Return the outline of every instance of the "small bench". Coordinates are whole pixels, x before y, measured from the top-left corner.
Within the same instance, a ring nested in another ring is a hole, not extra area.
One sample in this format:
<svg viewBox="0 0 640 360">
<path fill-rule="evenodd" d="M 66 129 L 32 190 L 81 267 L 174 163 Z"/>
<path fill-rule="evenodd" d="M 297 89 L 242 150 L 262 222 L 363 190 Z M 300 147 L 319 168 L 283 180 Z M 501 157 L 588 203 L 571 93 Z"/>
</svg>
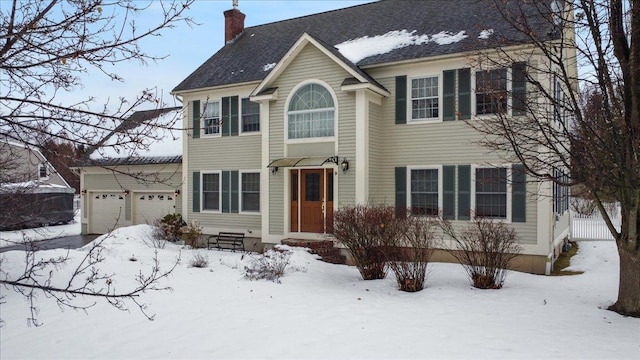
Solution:
<svg viewBox="0 0 640 360">
<path fill-rule="evenodd" d="M 238 250 L 245 251 L 244 242 L 245 237 L 244 233 L 220 232 L 216 235 L 212 235 L 208 237 L 208 249 L 214 247 L 220 250 L 228 249 L 234 251 Z"/>
</svg>

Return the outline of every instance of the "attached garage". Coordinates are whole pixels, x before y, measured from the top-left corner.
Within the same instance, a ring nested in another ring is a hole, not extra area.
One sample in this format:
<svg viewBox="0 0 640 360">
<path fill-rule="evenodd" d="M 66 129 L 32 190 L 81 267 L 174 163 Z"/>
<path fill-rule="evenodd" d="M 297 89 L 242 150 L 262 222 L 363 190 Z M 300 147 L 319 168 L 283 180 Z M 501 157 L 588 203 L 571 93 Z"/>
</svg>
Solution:
<svg viewBox="0 0 640 360">
<path fill-rule="evenodd" d="M 134 216 L 133 220 L 134 224 L 153 224 L 155 220 L 163 217 L 167 214 L 175 212 L 175 196 L 173 192 L 144 192 L 134 194 Z"/>
<path fill-rule="evenodd" d="M 124 225 L 125 221 L 125 202 L 126 196 L 121 192 L 98 192 L 90 194 L 89 204 L 90 212 L 90 233 L 103 234 L 108 232 L 113 229 Z"/>
<path fill-rule="evenodd" d="M 182 177 L 182 156 L 162 156 L 154 157 L 119 158 L 95 160 L 76 168 L 81 178 L 82 234 L 92 233 L 103 234 L 115 228 L 141 224 L 153 224 L 155 220 L 161 218 L 169 213 L 181 213 L 183 196 L 181 190 L 184 181 Z"/>
</svg>

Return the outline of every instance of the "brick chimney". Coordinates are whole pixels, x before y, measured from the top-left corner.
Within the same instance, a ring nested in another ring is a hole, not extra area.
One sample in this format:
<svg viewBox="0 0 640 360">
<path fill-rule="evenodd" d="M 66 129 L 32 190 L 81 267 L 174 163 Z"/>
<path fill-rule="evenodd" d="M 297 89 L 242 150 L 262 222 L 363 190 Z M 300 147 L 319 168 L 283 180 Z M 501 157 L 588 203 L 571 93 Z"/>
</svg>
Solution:
<svg viewBox="0 0 640 360">
<path fill-rule="evenodd" d="M 245 14 L 238 10 L 238 4 L 237 0 L 233 0 L 233 8 L 224 12 L 225 22 L 225 43 L 228 43 L 233 40 L 244 31 L 244 24 Z"/>
</svg>

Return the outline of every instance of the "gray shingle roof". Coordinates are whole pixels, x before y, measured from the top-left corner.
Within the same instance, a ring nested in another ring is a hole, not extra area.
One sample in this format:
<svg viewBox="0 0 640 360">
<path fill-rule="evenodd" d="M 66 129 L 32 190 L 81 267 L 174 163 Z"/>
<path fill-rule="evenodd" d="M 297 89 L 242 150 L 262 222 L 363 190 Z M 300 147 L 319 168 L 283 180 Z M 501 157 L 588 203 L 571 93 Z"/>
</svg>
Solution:
<svg viewBox="0 0 640 360">
<path fill-rule="evenodd" d="M 78 167 L 108 167 L 126 165 L 146 165 L 169 164 L 182 164 L 182 155 L 177 156 L 155 156 L 139 157 L 141 156 L 122 158 L 115 158 L 93 159 L 85 159 L 76 165 Z"/>
<path fill-rule="evenodd" d="M 265 71 L 265 65 L 278 63 L 281 59 L 302 34 L 307 33 L 337 52 L 333 46 L 357 38 L 380 35 L 399 30 L 415 31 L 417 35 L 432 35 L 445 31 L 455 34 L 465 30 L 468 37 L 461 41 L 445 45 L 430 42 L 420 45 L 411 45 L 385 53 L 364 58 L 355 64 L 359 67 L 495 47 L 499 38 L 501 46 L 527 43 L 525 36 L 514 29 L 489 2 L 482 0 L 384 0 L 376 2 L 257 26 L 245 28 L 244 33 L 221 49 L 172 90 L 175 92 L 261 80 L 267 76 L 270 70 Z M 532 8 L 534 1 L 513 0 L 509 6 L 524 6 L 535 30 L 544 35 L 551 33 L 551 25 L 547 16 L 540 15 L 540 11 Z M 489 40 L 478 39 L 478 35 L 482 29 L 493 29 L 493 34 Z"/>
</svg>

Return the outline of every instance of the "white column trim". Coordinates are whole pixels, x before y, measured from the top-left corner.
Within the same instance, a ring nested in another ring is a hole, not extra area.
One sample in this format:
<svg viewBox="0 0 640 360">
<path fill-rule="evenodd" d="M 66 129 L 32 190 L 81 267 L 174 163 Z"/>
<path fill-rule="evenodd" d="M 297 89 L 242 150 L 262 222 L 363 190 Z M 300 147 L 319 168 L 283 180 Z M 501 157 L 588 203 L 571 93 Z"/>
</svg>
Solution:
<svg viewBox="0 0 640 360">
<path fill-rule="evenodd" d="M 269 100 L 263 100 L 258 103 L 260 103 L 260 120 L 261 144 L 260 193 L 261 228 L 261 235 L 264 243 L 266 239 L 268 239 L 270 234 L 269 221 L 270 200 L 269 195 L 271 173 L 269 168 L 267 168 L 269 161 L 269 143 L 270 139 L 269 120 L 270 103 Z"/>
<path fill-rule="evenodd" d="M 368 119 L 369 101 L 366 89 L 358 89 L 356 92 L 355 102 L 356 104 L 355 119 L 355 200 L 356 204 L 367 204 L 369 193 L 368 185 L 369 165 L 369 128 Z"/>
<path fill-rule="evenodd" d="M 193 139 L 190 137 L 188 129 L 191 123 L 189 116 L 189 107 L 192 102 L 187 102 L 187 111 L 183 110 L 182 151 L 182 162 L 181 166 L 182 182 L 182 188 L 180 196 L 181 196 L 182 210 L 181 214 L 185 222 L 189 223 L 189 217 L 188 215 L 190 210 L 188 201 L 189 191 L 189 183 L 190 175 L 188 158 L 189 160 L 188 142 Z"/>
</svg>

